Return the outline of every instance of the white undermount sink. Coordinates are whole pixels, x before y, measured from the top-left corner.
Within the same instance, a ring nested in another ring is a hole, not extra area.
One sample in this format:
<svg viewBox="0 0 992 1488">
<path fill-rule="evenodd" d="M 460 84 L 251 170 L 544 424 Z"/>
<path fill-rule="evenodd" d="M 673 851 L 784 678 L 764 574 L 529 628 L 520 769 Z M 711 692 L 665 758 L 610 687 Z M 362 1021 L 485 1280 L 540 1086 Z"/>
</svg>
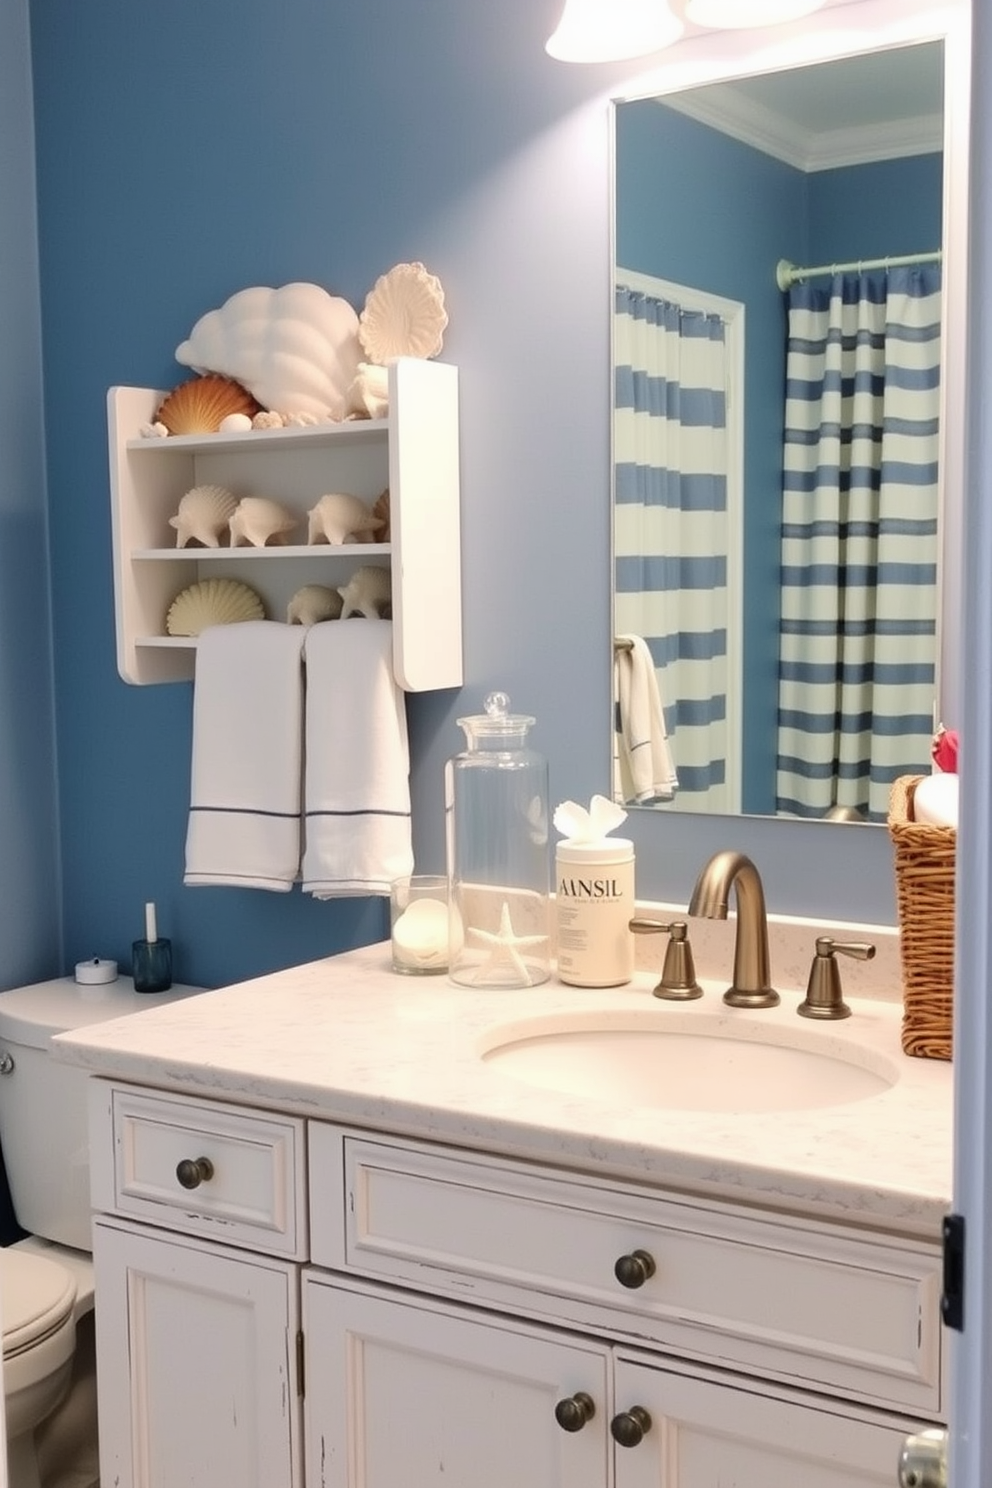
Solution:
<svg viewBox="0 0 992 1488">
<path fill-rule="evenodd" d="M 771 1112 L 843 1105 L 881 1095 L 898 1081 L 901 1072 L 896 1062 L 820 1026 L 812 1029 L 754 1018 L 753 1022 L 716 1012 L 597 1009 L 522 1019 L 493 1027 L 482 1041 L 481 1057 L 489 1067 L 521 1083 L 547 1090 L 622 1104 L 708 1112 Z"/>
</svg>

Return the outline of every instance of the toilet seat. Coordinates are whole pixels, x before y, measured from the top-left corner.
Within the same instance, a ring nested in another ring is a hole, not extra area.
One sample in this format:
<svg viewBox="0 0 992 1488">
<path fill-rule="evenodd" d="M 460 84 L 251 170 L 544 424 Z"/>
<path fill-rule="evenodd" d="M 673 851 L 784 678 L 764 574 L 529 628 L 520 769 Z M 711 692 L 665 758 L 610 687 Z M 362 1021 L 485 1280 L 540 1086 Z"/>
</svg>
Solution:
<svg viewBox="0 0 992 1488">
<path fill-rule="evenodd" d="M 6 1361 L 39 1344 L 62 1329 L 72 1316 L 76 1293 L 76 1284 L 69 1272 L 55 1261 L 6 1248 L 0 1252 L 0 1315 L 3 1332 L 3 1357 Z"/>
</svg>

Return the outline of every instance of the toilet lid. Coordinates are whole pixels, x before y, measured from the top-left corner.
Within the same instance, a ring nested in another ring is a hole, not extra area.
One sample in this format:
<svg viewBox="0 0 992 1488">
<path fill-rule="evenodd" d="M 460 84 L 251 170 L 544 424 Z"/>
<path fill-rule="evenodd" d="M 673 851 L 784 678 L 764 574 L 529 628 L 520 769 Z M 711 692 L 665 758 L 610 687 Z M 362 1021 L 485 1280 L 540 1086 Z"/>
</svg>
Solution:
<svg viewBox="0 0 992 1488">
<path fill-rule="evenodd" d="M 9 1358 L 35 1345 L 62 1326 L 71 1315 L 76 1293 L 76 1284 L 68 1270 L 55 1261 L 14 1249 L 0 1249 L 0 1317 L 2 1321 L 4 1358 Z"/>
</svg>

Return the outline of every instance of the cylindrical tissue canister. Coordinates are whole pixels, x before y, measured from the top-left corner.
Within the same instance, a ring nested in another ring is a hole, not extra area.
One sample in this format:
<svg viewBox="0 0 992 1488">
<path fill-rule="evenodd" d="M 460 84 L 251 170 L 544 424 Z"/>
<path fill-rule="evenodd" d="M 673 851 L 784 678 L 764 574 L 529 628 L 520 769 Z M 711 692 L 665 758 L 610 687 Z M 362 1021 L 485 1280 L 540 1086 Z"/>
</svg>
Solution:
<svg viewBox="0 0 992 1488">
<path fill-rule="evenodd" d="M 620 985 L 632 979 L 634 968 L 634 941 L 628 925 L 635 912 L 635 864 L 633 843 L 629 840 L 609 837 L 597 842 L 560 841 L 556 850 L 556 898 L 557 970 L 560 981 L 578 986 L 601 987 Z"/>
</svg>

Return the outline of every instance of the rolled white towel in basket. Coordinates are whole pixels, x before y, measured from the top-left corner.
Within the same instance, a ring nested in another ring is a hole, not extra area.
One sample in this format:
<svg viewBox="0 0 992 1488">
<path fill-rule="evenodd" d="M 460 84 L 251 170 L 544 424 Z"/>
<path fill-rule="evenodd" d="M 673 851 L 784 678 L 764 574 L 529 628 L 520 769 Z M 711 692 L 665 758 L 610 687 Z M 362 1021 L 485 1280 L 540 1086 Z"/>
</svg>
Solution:
<svg viewBox="0 0 992 1488">
<path fill-rule="evenodd" d="M 302 867 L 303 889 L 318 898 L 388 894 L 391 879 L 413 872 L 408 738 L 404 696 L 393 678 L 391 621 L 363 618 L 317 624 L 308 630 L 305 647 L 306 675 L 305 778 L 305 843 Z"/>
<path fill-rule="evenodd" d="M 299 875 L 301 829 L 302 706 L 302 628 L 268 621 L 251 621 L 207 628 L 198 639 L 195 669 L 190 811 L 187 830 L 185 884 L 194 886 L 225 885 L 287 892 Z"/>
</svg>

